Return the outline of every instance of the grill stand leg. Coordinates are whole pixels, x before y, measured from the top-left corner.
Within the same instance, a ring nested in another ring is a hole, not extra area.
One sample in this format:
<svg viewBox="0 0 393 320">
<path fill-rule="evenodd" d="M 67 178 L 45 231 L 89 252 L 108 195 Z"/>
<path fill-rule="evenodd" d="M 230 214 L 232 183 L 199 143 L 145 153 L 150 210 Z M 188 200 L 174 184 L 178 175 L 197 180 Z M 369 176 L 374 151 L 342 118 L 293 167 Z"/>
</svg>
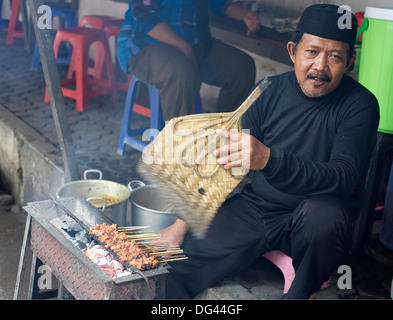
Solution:
<svg viewBox="0 0 393 320">
<path fill-rule="evenodd" d="M 28 214 L 25 226 L 24 238 L 23 239 L 20 258 L 17 275 L 15 288 L 14 291 L 14 295 L 13 300 L 17 300 L 18 296 L 20 283 L 23 271 L 23 267 L 25 256 L 27 243 L 29 242 L 30 229 L 31 221 L 31 216 L 32 215 Z"/>
<path fill-rule="evenodd" d="M 39 276 L 38 272 L 38 268 L 43 264 L 33 252 L 32 259 L 30 275 L 29 286 L 28 290 L 27 299 L 46 299 L 51 298 L 56 296 L 56 294 L 60 290 L 54 290 L 48 291 L 41 293 L 39 292 L 38 281 Z M 24 236 L 22 244 L 21 252 L 18 269 L 13 299 L 16 300 L 18 299 L 20 285 L 23 274 L 23 267 L 26 255 L 26 249 L 30 240 L 31 215 L 28 213 L 25 227 Z M 66 292 L 62 291 L 62 295 L 66 296 Z M 59 282 L 59 289 L 61 285 Z"/>
<path fill-rule="evenodd" d="M 73 300 L 75 299 L 69 291 L 64 287 L 60 281 L 58 281 L 58 292 L 57 299 L 60 300 Z"/>
<path fill-rule="evenodd" d="M 32 259 L 29 286 L 28 293 L 28 297 L 27 297 L 29 300 L 34 299 L 38 299 L 39 297 L 39 288 L 37 284 L 37 275 L 38 269 L 42 264 L 42 263 L 33 252 Z"/>
</svg>

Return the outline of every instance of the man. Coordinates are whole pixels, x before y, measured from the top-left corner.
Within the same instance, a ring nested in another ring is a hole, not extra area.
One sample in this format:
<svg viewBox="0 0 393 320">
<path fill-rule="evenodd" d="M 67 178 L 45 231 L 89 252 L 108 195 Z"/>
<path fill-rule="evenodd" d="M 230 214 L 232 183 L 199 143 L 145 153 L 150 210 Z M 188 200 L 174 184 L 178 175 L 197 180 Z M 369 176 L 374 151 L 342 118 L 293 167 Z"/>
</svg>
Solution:
<svg viewBox="0 0 393 320">
<path fill-rule="evenodd" d="M 153 0 L 149 1 L 133 0 L 129 2 L 129 9 L 126 13 L 124 22 L 118 39 L 117 50 L 119 61 L 123 71 L 130 73 L 142 80 L 159 88 L 164 119 L 169 120 L 173 117 L 189 114 L 200 90 L 201 82 L 217 86 L 221 88 L 216 107 L 216 112 L 232 111 L 240 105 L 255 82 L 255 65 L 253 59 L 246 53 L 212 38 L 210 34 L 208 15 L 209 4 L 212 11 L 218 15 L 224 15 L 244 22 L 247 28 L 247 35 L 260 29 L 260 22 L 258 16 L 253 12 L 245 8 L 236 0 L 183 0 L 173 1 Z"/>
<path fill-rule="evenodd" d="M 357 216 L 362 200 L 366 175 L 375 141 L 379 118 L 379 110 L 377 100 L 369 91 L 344 73 L 354 62 L 353 50 L 357 27 L 357 19 L 351 14 L 351 29 L 340 29 L 337 24 L 340 15 L 337 6 L 323 4 L 309 7 L 304 11 L 296 31 L 294 41 L 288 43 L 287 48 L 294 65 L 294 71 L 270 78 L 272 84 L 243 117 L 243 127 L 250 129 L 251 136 L 241 133 L 229 135 L 226 130 L 217 130 L 218 135 L 232 138 L 231 144 L 216 149 L 217 161 L 227 169 L 238 166 L 249 168 L 254 172 L 252 182 L 243 189 L 241 193 L 229 198 L 219 210 L 204 239 L 199 241 L 187 236 L 182 247 L 189 260 L 173 263 L 168 286 L 168 298 L 191 298 L 223 277 L 238 273 L 267 251 L 279 250 L 292 257 L 296 275 L 291 287 L 285 298 L 292 299 L 306 299 L 319 290 L 321 286 L 339 266 L 342 258 L 351 244 L 351 223 Z M 181 244 L 188 227 L 182 220 L 177 220 L 174 225 L 162 231 L 163 237 L 173 243 Z"/>
</svg>

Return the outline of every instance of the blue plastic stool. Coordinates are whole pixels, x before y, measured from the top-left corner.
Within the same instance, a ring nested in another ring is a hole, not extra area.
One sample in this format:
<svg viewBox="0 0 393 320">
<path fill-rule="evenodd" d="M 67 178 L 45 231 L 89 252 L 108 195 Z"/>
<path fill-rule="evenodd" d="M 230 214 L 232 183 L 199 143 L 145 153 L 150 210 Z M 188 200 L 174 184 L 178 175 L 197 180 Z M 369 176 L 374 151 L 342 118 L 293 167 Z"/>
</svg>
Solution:
<svg viewBox="0 0 393 320">
<path fill-rule="evenodd" d="M 75 13 L 74 11 L 62 8 L 52 8 L 52 17 L 58 16 L 64 19 L 66 23 L 67 27 L 72 27 L 77 26 L 76 20 Z M 37 43 L 36 42 L 34 49 L 31 66 L 30 70 L 33 71 L 37 71 L 38 67 L 41 62 Z M 68 51 L 66 56 L 59 56 L 56 63 L 64 65 L 69 65 L 72 54 L 72 47 L 70 47 Z"/>
<path fill-rule="evenodd" d="M 135 136 L 140 136 L 145 133 L 146 130 L 151 129 L 149 133 L 151 142 L 159 132 L 164 128 L 165 124 L 162 114 L 161 104 L 160 100 L 159 89 L 152 85 L 140 80 L 136 77 L 132 76 L 127 94 L 120 135 L 117 153 L 123 155 L 125 145 L 128 145 L 142 152 L 146 144 L 135 138 Z M 150 106 L 150 127 L 145 127 L 134 129 L 130 128 L 131 119 L 134 112 L 149 116 L 144 110 L 148 109 L 135 104 L 135 100 L 136 86 L 138 82 L 144 83 L 147 87 L 148 91 Z M 202 113 L 202 105 L 200 96 L 199 94 L 194 104 L 194 113 Z M 138 112 L 138 110 L 142 109 L 142 112 Z"/>
</svg>

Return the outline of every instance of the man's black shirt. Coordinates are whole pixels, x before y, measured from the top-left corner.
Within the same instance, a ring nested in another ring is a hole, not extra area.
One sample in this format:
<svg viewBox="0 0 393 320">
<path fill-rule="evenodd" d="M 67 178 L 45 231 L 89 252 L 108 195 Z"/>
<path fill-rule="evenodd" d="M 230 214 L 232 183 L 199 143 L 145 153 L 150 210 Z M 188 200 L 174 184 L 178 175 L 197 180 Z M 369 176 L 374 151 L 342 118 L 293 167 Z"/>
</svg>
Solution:
<svg viewBox="0 0 393 320">
<path fill-rule="evenodd" d="M 272 84 L 243 117 L 243 129 L 250 129 L 251 134 L 272 150 L 265 169 L 254 172 L 252 183 L 243 190 L 243 195 L 248 197 L 265 212 L 274 216 L 277 212 L 293 211 L 302 200 L 309 196 L 320 194 L 328 194 L 337 196 L 343 199 L 355 218 L 361 203 L 365 180 L 375 142 L 379 119 L 379 107 L 375 96 L 363 86 L 348 76 L 344 75 L 339 85 L 333 92 L 321 97 L 310 98 L 303 93 L 298 83 L 294 71 L 271 77 Z"/>
</svg>

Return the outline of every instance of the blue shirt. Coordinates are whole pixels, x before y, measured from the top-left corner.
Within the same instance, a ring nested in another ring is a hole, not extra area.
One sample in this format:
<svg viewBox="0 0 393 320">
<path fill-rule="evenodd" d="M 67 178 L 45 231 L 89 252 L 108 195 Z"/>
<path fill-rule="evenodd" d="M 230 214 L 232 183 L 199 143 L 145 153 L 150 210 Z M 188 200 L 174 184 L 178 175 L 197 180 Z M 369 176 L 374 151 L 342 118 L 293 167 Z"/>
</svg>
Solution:
<svg viewBox="0 0 393 320">
<path fill-rule="evenodd" d="M 127 62 L 144 47 L 159 41 L 150 37 L 147 33 L 151 31 L 156 25 L 162 22 L 166 22 L 173 30 L 177 34 L 189 44 L 195 44 L 198 40 L 196 29 L 196 20 L 194 6 L 194 0 L 175 0 L 171 1 L 165 0 L 130 0 L 129 4 L 129 8 L 125 14 L 125 19 L 120 32 L 117 43 L 117 53 L 120 66 L 124 72 L 127 72 Z M 215 15 L 224 15 L 228 5 L 235 2 L 239 2 L 239 0 L 210 0 L 210 8 Z"/>
</svg>

